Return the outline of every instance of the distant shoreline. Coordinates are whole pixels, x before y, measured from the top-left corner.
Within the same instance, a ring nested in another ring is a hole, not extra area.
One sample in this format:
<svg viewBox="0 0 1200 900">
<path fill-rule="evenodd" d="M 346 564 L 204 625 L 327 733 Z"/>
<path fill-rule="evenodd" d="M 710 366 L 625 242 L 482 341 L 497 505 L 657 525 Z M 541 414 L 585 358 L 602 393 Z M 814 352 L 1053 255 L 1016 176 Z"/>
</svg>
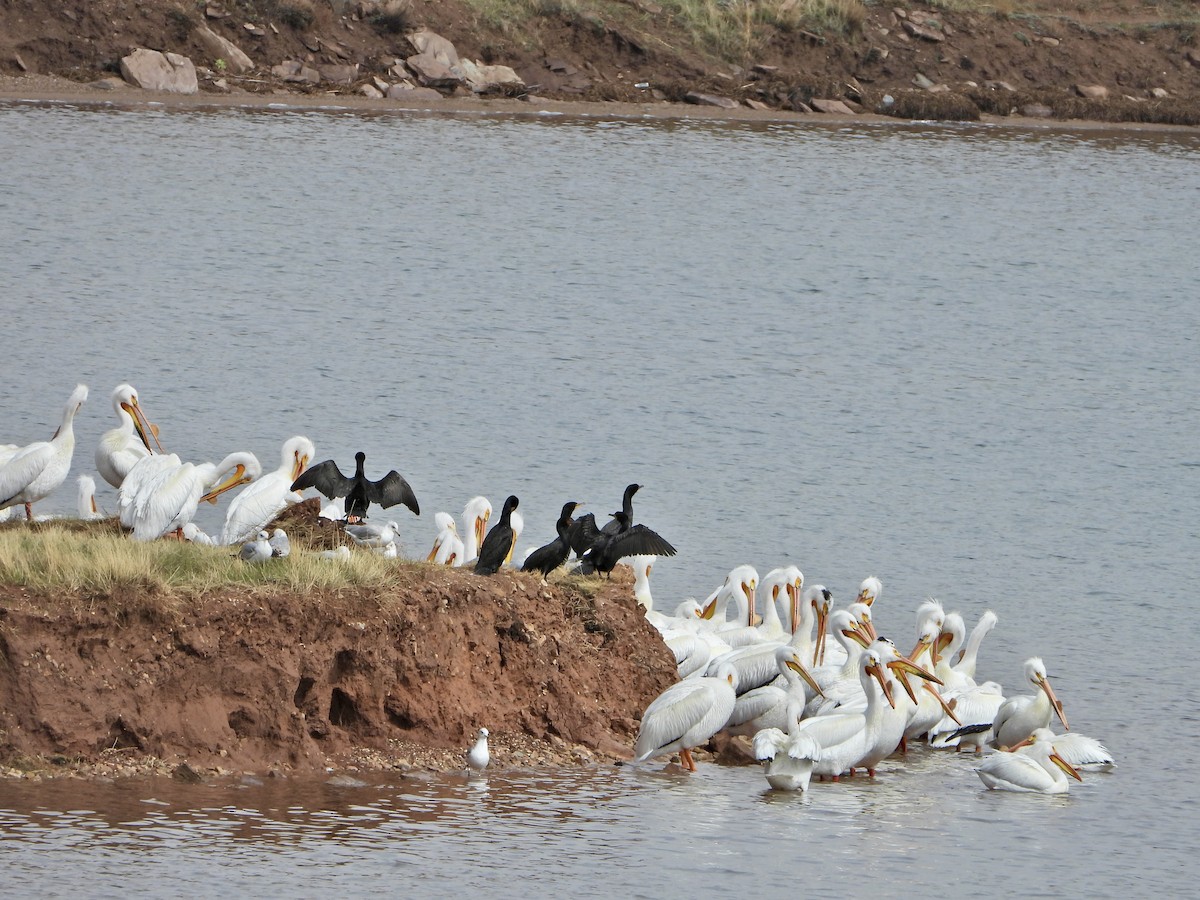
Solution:
<svg viewBox="0 0 1200 900">
<path fill-rule="evenodd" d="M 893 125 L 899 127 L 997 127 L 1059 131 L 1095 131 L 1200 134 L 1200 127 L 1170 124 L 984 116 L 977 122 L 925 121 L 870 114 L 844 115 L 741 108 L 733 109 L 657 101 L 645 103 L 566 101 L 535 97 L 524 100 L 505 98 L 447 98 L 438 102 L 379 99 L 338 93 L 322 94 L 287 93 L 267 94 L 237 93 L 226 94 L 202 93 L 187 95 L 146 91 L 135 87 L 101 90 L 53 76 L 0 76 L 0 105 L 61 105 L 136 110 L 215 111 L 237 109 L 277 112 L 327 112 L 331 114 L 390 115 L 439 115 L 637 119 L 807 125 L 841 127 L 848 124 Z"/>
</svg>

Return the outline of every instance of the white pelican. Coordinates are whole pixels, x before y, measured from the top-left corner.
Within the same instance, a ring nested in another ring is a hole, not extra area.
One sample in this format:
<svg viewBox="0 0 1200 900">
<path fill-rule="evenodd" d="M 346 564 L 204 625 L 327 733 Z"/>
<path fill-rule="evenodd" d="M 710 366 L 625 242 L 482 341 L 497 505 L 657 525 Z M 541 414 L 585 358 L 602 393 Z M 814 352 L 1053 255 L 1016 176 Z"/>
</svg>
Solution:
<svg viewBox="0 0 1200 900">
<path fill-rule="evenodd" d="M 489 730 L 485 727 L 481 727 L 477 734 L 476 741 L 467 753 L 467 763 L 472 769 L 481 770 L 487 767 L 490 761 L 490 754 L 488 744 Z"/>
<path fill-rule="evenodd" d="M 46 497 L 61 485 L 68 474 L 75 445 L 73 418 L 89 395 L 87 386 L 79 383 L 72 393 L 64 409 L 60 426 L 49 441 L 31 443 L 16 450 L 0 468 L 0 510 L 24 503 L 27 520 L 33 521 L 32 504 Z"/>
<path fill-rule="evenodd" d="M 128 472 L 141 459 L 152 454 L 151 437 L 157 442 L 157 430 L 146 418 L 141 410 L 136 390 L 129 383 L 116 386 L 112 394 L 112 405 L 119 421 L 119 425 L 103 434 L 95 451 L 95 465 L 102 478 L 115 488 L 119 488 Z"/>
<path fill-rule="evenodd" d="M 1027 680 L 1041 690 L 1033 695 L 1020 695 L 1008 699 L 998 710 L 993 727 L 995 745 L 1000 748 L 1010 748 L 1029 737 L 1038 728 L 1048 728 L 1052 714 L 1057 714 L 1065 730 L 1069 730 L 1064 711 L 1049 682 L 1045 666 L 1040 658 L 1035 657 L 1027 660 L 1024 665 L 1024 673 Z"/>
<path fill-rule="evenodd" d="M 20 448 L 18 445 L 12 444 L 0 445 L 0 470 L 5 464 Z M 7 507 L 0 510 L 0 522 L 7 521 L 12 513 L 12 507 Z"/>
<path fill-rule="evenodd" d="M 514 508 L 510 513 L 509 520 L 509 524 L 512 531 L 512 542 L 504 559 L 504 566 L 510 565 L 512 559 L 516 544 L 523 529 L 524 524 L 522 515 Z"/>
<path fill-rule="evenodd" d="M 870 575 L 861 582 L 856 600 L 856 602 L 865 603 L 869 608 L 878 599 L 882 591 L 882 584 L 879 578 Z"/>
<path fill-rule="evenodd" d="M 284 558 L 290 555 L 291 546 L 289 537 L 283 529 L 279 528 L 275 528 L 272 532 L 269 541 L 272 551 L 272 556 L 278 558 Z"/>
<path fill-rule="evenodd" d="M 1082 782 L 1079 772 L 1057 753 L 1053 744 L 1053 734 L 1047 728 L 1038 728 L 1029 737 L 1029 745 L 1020 752 L 998 752 L 986 758 L 975 770 L 988 789 L 1049 794 L 1067 793 L 1069 786 L 1066 774 Z"/>
<path fill-rule="evenodd" d="M 978 653 L 983 640 L 997 624 L 998 618 L 992 610 L 986 610 L 969 636 L 964 647 L 959 656 L 959 660 L 953 667 L 955 672 L 974 680 L 976 673 Z"/>
<path fill-rule="evenodd" d="M 185 540 L 205 546 L 214 546 L 216 543 L 213 539 L 192 522 L 188 522 L 183 526 L 182 535 Z"/>
<path fill-rule="evenodd" d="M 947 701 L 952 707 L 961 724 L 955 722 L 946 715 L 929 731 L 930 745 L 936 748 L 955 747 L 957 751 L 973 748 L 976 753 L 980 753 L 992 734 L 992 725 L 999 710 L 1005 701 L 1001 684 L 990 680 L 967 690 L 958 692 L 954 697 L 947 696 Z"/>
<path fill-rule="evenodd" d="M 706 742 L 725 725 L 734 706 L 739 673 L 730 665 L 723 665 L 712 675 L 682 681 L 668 688 L 651 702 L 643 714 L 634 750 L 634 763 L 679 751 L 683 765 L 693 772 L 697 770 L 689 750 Z"/>
<path fill-rule="evenodd" d="M 273 554 L 266 530 L 260 530 L 255 540 L 243 544 L 239 552 L 239 558 L 245 562 L 261 563 L 271 559 Z"/>
<path fill-rule="evenodd" d="M 669 635 L 664 634 L 664 640 L 675 656 L 679 678 L 684 679 L 703 672 L 711 660 L 712 654 L 709 643 L 700 634 L 680 631 Z"/>
<path fill-rule="evenodd" d="M 867 768 L 869 776 L 874 777 L 877 764 L 896 750 L 904 737 L 908 719 L 908 708 L 895 702 L 895 684 L 899 683 L 911 699 L 913 692 L 905 676 L 914 675 L 928 682 L 938 683 L 937 677 L 899 655 L 889 640 L 879 639 L 870 646 L 878 654 L 884 666 L 884 693 L 887 705 L 879 703 L 877 723 L 869 736 L 863 755 L 852 765 L 851 774 L 854 768 Z"/>
<path fill-rule="evenodd" d="M 922 685 L 914 701 L 907 706 L 908 723 L 904 733 L 904 746 L 907 750 L 907 741 L 926 737 L 932 728 L 940 722 L 944 715 L 952 715 L 947 702 L 935 688 L 927 683 Z M 916 648 L 909 657 L 918 667 L 934 669 L 938 659 L 937 646 L 941 633 L 937 618 L 926 617 Z"/>
<path fill-rule="evenodd" d="M 777 645 L 774 654 L 775 665 L 786 686 L 782 687 L 777 684 L 778 679 L 738 695 L 726 726 L 732 733 L 752 735 L 765 728 L 783 728 L 786 724 L 786 715 L 789 704 L 796 700 L 800 702 L 802 711 L 808 697 L 804 687 L 806 683 L 812 690 L 814 697 L 820 696 L 821 690 L 803 663 L 799 652 L 788 644 Z"/>
<path fill-rule="evenodd" d="M 345 516 L 344 511 L 344 503 L 335 499 L 321 508 L 318 513 L 319 517 L 335 522 L 344 520 Z"/>
<path fill-rule="evenodd" d="M 384 525 L 362 523 L 346 525 L 344 531 L 359 546 L 378 548 L 384 548 L 390 543 L 394 543 L 399 536 L 399 527 L 397 522 L 391 520 Z"/>
<path fill-rule="evenodd" d="M 191 521 L 201 500 L 214 502 L 220 494 L 256 478 L 261 472 L 261 466 L 254 454 L 240 451 L 228 455 L 219 463 L 183 464 L 172 467 L 151 483 L 141 485 L 133 502 L 133 539 L 140 541 L 153 540 L 173 531 L 181 531 L 183 525 Z M 148 457 L 137 464 L 121 487 L 122 495 L 129 486 L 130 476 L 154 460 L 171 458 L 173 454 L 166 457 Z"/>
<path fill-rule="evenodd" d="M 281 451 L 281 463 L 277 469 L 262 476 L 251 483 L 232 500 L 228 509 L 221 538 L 223 544 L 233 544 L 246 540 L 263 528 L 288 506 L 302 500 L 302 493 L 291 491 L 290 486 L 304 472 L 315 453 L 314 443 L 305 436 L 294 436 L 284 442 Z"/>
<path fill-rule="evenodd" d="M 96 485 L 94 479 L 89 475 L 78 475 L 77 483 L 78 487 L 77 502 L 79 518 L 85 520 L 94 520 L 103 518 L 103 514 L 98 509 L 95 498 Z"/>
<path fill-rule="evenodd" d="M 787 728 L 786 732 L 778 728 L 766 728 L 755 734 L 752 743 L 753 751 L 756 759 L 769 761 L 765 773 L 769 785 L 775 790 L 788 791 L 807 791 L 814 763 L 820 759 L 821 749 L 816 739 L 798 727 L 798 721 L 804 709 L 794 698 L 789 704 L 785 713 Z"/>
<path fill-rule="evenodd" d="M 794 633 L 799 623 L 799 604 L 804 581 L 803 573 L 794 564 L 770 570 L 761 582 L 761 588 L 767 596 L 766 602 L 775 606 L 775 617 L 780 621 L 782 629 L 787 633 L 780 638 L 787 639 Z M 764 625 L 768 615 L 764 612 Z"/>
<path fill-rule="evenodd" d="M 821 747 L 821 757 L 814 766 L 814 772 L 822 776 L 830 776 L 834 781 L 857 764 L 875 744 L 881 722 L 881 702 L 891 703 L 892 699 L 881 653 L 873 646 L 864 650 L 858 664 L 859 678 L 868 703 L 864 712 L 838 712 L 806 719 L 799 724 L 798 728 L 811 735 Z M 878 688 L 873 684 L 872 679 L 878 681 Z"/>
<path fill-rule="evenodd" d="M 463 564 L 471 563 L 477 558 L 480 545 L 483 541 L 492 511 L 492 504 L 484 496 L 475 496 L 465 505 L 462 515 L 464 530 L 463 534 L 465 559 Z"/>
<path fill-rule="evenodd" d="M 459 537 L 453 516 L 445 512 L 439 512 L 435 514 L 434 521 L 438 531 L 432 548 L 426 559 L 427 562 L 454 567 L 461 567 L 465 561 L 465 549 L 463 541 Z"/>
<path fill-rule="evenodd" d="M 846 655 L 845 662 L 840 665 L 829 664 L 815 668 L 812 673 L 814 679 L 820 687 L 823 696 L 817 696 L 810 700 L 806 710 L 807 716 L 833 710 L 837 706 L 851 703 L 862 696 L 861 686 L 857 677 L 859 656 L 871 642 L 857 629 L 857 622 L 848 610 L 836 610 L 829 616 L 830 630 L 836 642 L 841 645 Z"/>
</svg>

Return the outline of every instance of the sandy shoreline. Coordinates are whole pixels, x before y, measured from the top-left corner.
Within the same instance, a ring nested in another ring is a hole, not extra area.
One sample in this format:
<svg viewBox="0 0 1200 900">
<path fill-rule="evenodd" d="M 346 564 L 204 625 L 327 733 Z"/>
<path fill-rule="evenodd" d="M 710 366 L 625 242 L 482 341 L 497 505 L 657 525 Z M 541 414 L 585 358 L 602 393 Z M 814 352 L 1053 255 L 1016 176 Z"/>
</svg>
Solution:
<svg viewBox="0 0 1200 900">
<path fill-rule="evenodd" d="M 951 128 L 997 127 L 1063 131 L 1111 132 L 1150 132 L 1200 134 L 1200 127 L 1146 123 L 1118 123 L 1094 121 L 984 116 L 977 122 L 932 122 L 872 114 L 838 115 L 743 107 L 732 109 L 657 101 L 642 103 L 564 101 L 532 96 L 527 99 L 495 98 L 446 98 L 438 102 L 380 99 L 335 92 L 312 94 L 287 92 L 269 93 L 201 93 L 185 95 L 146 91 L 133 87 L 102 90 L 51 76 L 0 77 L 0 105 L 60 105 L 135 110 L 220 111 L 319 112 L 373 116 L 398 115 L 444 115 L 546 118 L 681 120 L 843 127 L 848 124 L 891 125 L 899 127 L 927 127 L 934 125 Z"/>
</svg>

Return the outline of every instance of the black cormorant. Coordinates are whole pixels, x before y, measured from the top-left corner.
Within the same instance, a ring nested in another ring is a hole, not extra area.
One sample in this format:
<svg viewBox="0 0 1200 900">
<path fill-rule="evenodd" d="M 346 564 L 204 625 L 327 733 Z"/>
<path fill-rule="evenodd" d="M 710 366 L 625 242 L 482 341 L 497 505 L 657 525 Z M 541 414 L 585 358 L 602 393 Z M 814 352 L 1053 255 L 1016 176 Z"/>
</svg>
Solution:
<svg viewBox="0 0 1200 900">
<path fill-rule="evenodd" d="M 628 515 L 623 511 L 612 514 L 620 529 L 615 534 L 600 533 L 582 558 L 578 571 L 582 574 L 590 574 L 594 571 L 609 574 L 621 558 L 638 555 L 672 556 L 676 554 L 676 549 L 657 533 L 641 524 L 631 526 Z"/>
<path fill-rule="evenodd" d="M 500 519 L 487 533 L 480 548 L 474 571 L 478 574 L 489 575 L 496 573 L 512 551 L 516 536 L 510 522 L 513 511 L 519 506 L 519 499 L 514 495 L 510 495 L 504 503 Z"/>
<path fill-rule="evenodd" d="M 348 522 L 356 522 L 366 518 L 369 505 L 373 503 L 385 508 L 401 503 L 419 516 L 419 505 L 416 497 L 406 480 L 394 470 L 388 472 L 382 479 L 373 482 L 367 479 L 364 473 L 365 453 L 360 451 L 355 454 L 356 466 L 355 474 L 351 477 L 345 477 L 333 460 L 326 460 L 311 466 L 291 484 L 291 491 L 300 491 L 312 486 L 329 499 L 345 497 L 345 514 Z"/>
<path fill-rule="evenodd" d="M 525 560 L 521 568 L 523 572 L 540 571 L 543 579 L 551 572 L 566 562 L 571 552 L 569 532 L 573 523 L 572 514 L 580 504 L 571 500 L 563 505 L 560 517 L 556 523 L 557 539 L 533 551 Z"/>
</svg>

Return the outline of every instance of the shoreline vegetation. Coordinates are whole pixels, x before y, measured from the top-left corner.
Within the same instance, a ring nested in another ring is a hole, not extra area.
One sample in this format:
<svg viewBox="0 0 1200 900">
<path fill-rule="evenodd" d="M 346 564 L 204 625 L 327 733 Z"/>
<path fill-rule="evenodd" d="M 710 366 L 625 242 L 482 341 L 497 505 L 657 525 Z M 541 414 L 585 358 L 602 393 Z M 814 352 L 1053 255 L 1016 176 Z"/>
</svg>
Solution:
<svg viewBox="0 0 1200 900">
<path fill-rule="evenodd" d="M 642 707 L 675 679 L 675 659 L 642 615 L 627 571 L 609 580 L 558 575 L 543 585 L 537 577 L 506 570 L 492 577 L 355 550 L 348 561 L 320 559 L 318 549 L 345 539 L 332 523 L 317 524 L 315 500 L 303 511 L 290 510 L 281 521 L 292 539 L 292 555 L 255 566 L 240 561 L 233 548 L 169 541 L 136 543 L 123 536 L 114 520 L 0 524 L 0 777 L 30 778 L 171 775 L 185 780 L 236 775 L 310 775 L 331 771 L 461 771 L 472 736 L 481 725 L 491 731 L 493 765 L 502 768 L 599 764 L 629 757 Z"/>
<path fill-rule="evenodd" d="M 1143 126 L 1200 126 L 1200 9 L 1182 0 L 1148 6 L 1132 0 L 994 0 L 933 0 L 893 5 L 857 0 L 594 0 L 219 0 L 69 0 L 49 14 L 34 0 L 15 0 L 0 10 L 0 99 L 136 105 L 151 102 L 180 107 L 289 105 L 371 111 L 418 109 L 514 113 L 534 110 L 566 113 L 834 121 L 862 116 L 929 121 L 1085 122 Z M 177 55 L 193 68 L 194 94 L 162 93 L 135 87 L 123 61 L 139 48 Z"/>
</svg>

